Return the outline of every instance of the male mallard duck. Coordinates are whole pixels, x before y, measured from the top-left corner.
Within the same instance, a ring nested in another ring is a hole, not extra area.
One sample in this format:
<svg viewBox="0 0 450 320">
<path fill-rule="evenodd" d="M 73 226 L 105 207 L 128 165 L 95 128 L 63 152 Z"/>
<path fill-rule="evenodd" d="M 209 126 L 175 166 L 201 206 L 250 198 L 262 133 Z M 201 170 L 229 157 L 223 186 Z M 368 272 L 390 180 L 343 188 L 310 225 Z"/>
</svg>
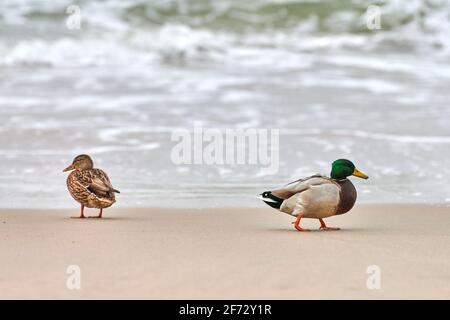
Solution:
<svg viewBox="0 0 450 320">
<path fill-rule="evenodd" d="M 321 175 L 315 175 L 292 182 L 285 186 L 275 190 L 263 192 L 260 197 L 266 204 L 283 212 L 291 215 L 297 218 L 293 224 L 298 231 L 310 231 L 300 227 L 300 222 L 301 218 L 312 218 L 319 219 L 321 225 L 320 229 L 325 230 L 339 230 L 339 228 L 328 228 L 322 218 L 343 214 L 351 210 L 355 203 L 357 197 L 357 193 L 355 188 L 351 181 L 346 178 L 351 175 L 365 179 L 369 177 L 357 169 L 351 161 L 344 159 L 338 159 L 332 163 L 331 178 Z"/>
<path fill-rule="evenodd" d="M 102 218 L 102 212 L 104 208 L 108 208 L 115 203 L 115 197 L 114 193 L 120 193 L 118 190 L 114 189 L 107 174 L 100 169 L 95 169 L 91 157 L 85 154 L 76 156 L 75 158 L 70 166 L 63 170 L 63 172 L 72 171 L 67 178 L 67 187 L 72 197 L 81 204 L 81 216 L 72 218 L 85 218 L 84 213 L 84 207 L 101 209 L 99 215 L 93 218 Z"/>
</svg>

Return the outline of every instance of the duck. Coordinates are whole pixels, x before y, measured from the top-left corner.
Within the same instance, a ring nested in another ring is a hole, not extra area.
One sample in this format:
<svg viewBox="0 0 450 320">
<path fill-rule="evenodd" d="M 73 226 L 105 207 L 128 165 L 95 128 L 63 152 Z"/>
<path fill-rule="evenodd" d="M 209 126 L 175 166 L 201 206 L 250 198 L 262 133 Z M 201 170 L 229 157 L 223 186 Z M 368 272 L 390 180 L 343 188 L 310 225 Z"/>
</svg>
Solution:
<svg viewBox="0 0 450 320">
<path fill-rule="evenodd" d="M 300 226 L 300 222 L 302 218 L 307 218 L 318 219 L 320 222 L 320 230 L 339 230 L 339 228 L 328 227 L 325 223 L 323 219 L 329 217 L 339 215 L 346 213 L 352 209 L 357 199 L 357 192 L 355 187 L 348 177 L 353 176 L 365 179 L 369 178 L 366 174 L 356 168 L 354 164 L 349 160 L 345 159 L 337 159 L 332 163 L 330 177 L 318 174 L 314 175 L 294 181 L 280 188 L 264 192 L 260 194 L 260 198 L 268 205 L 282 212 L 297 218 L 293 223 L 296 230 L 301 231 L 311 231 Z"/>
<path fill-rule="evenodd" d="M 67 172 L 71 171 L 67 178 L 67 187 L 70 194 L 81 206 L 80 216 L 72 217 L 70 218 L 85 218 L 84 211 L 84 207 L 100 209 L 99 215 L 87 218 L 102 218 L 103 209 L 110 207 L 116 202 L 115 197 L 115 193 L 119 193 L 121 192 L 113 187 L 107 174 L 101 169 L 94 168 L 94 164 L 92 158 L 88 155 L 82 154 L 75 157 L 71 165 L 64 169 L 63 172 Z"/>
</svg>

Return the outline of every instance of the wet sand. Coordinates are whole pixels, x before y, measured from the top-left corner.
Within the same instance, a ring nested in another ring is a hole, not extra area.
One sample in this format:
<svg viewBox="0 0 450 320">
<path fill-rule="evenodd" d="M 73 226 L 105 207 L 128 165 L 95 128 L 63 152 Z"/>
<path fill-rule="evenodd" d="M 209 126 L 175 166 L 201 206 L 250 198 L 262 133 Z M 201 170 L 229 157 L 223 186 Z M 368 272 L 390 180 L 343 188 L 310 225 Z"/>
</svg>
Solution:
<svg viewBox="0 0 450 320">
<path fill-rule="evenodd" d="M 329 226 L 342 227 L 341 231 L 318 231 L 299 233 L 291 227 L 292 218 L 268 208 L 254 209 L 237 208 L 223 209 L 112 209 L 105 211 L 105 219 L 73 220 L 69 216 L 78 214 L 77 210 L 0 210 L 0 298 L 78 299 L 82 298 L 213 299 L 354 299 L 423 298 L 450 299 L 450 207 L 435 205 L 359 205 L 346 215 L 327 219 Z M 79 266 L 81 271 L 81 290 L 69 290 L 66 284 L 68 277 L 67 268 L 71 265 Z M 367 267 L 377 265 L 381 273 L 380 289 L 367 289 Z M 317 229 L 320 224 L 315 220 L 304 220 L 304 226 Z M 87 211 L 93 216 L 96 211 Z"/>
</svg>

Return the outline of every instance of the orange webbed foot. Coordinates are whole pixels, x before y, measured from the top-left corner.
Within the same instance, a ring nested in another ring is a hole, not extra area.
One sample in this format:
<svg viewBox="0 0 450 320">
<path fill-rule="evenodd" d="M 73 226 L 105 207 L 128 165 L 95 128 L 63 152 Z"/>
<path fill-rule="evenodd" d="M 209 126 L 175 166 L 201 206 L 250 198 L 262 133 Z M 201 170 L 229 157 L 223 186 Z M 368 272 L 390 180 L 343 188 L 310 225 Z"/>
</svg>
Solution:
<svg viewBox="0 0 450 320">
<path fill-rule="evenodd" d="M 323 219 L 319 219 L 320 223 L 321 223 L 320 230 L 329 231 L 335 231 L 340 230 L 340 228 L 330 227 L 328 227 L 325 223 Z"/>
<path fill-rule="evenodd" d="M 320 227 L 320 230 L 329 231 L 335 231 L 340 230 L 340 228 L 332 227 Z"/>
<path fill-rule="evenodd" d="M 297 218 L 296 221 L 292 222 L 292 225 L 293 223 L 296 230 L 301 232 L 306 231 L 304 232 L 311 231 L 310 229 L 306 229 L 301 227 L 300 225 L 300 221 L 302 217 L 301 213 Z"/>
</svg>

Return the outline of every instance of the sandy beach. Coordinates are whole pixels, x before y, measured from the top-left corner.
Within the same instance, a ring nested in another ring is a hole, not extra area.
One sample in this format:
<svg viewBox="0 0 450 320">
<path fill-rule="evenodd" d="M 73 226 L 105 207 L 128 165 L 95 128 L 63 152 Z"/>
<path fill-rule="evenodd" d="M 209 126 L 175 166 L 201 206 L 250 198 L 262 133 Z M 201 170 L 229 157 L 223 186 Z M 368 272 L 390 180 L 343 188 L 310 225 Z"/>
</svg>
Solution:
<svg viewBox="0 0 450 320">
<path fill-rule="evenodd" d="M 299 233 L 291 227 L 291 217 L 266 208 L 256 209 L 111 209 L 106 211 L 106 218 L 101 220 L 92 219 L 78 220 L 68 219 L 78 210 L 0 210 L 0 252 L 1 258 L 0 299 L 26 298 L 63 299 L 102 298 L 173 299 L 341 299 L 434 298 L 439 299 L 450 298 L 450 207 L 435 205 L 358 205 L 350 214 L 328 219 L 329 226 L 342 227 L 341 231 Z M 69 265 L 78 265 L 81 271 L 81 290 L 69 290 L 65 284 L 69 276 L 66 272 Z M 381 289 L 367 289 L 367 267 L 377 265 L 381 272 Z M 319 225 L 316 220 L 305 220 L 304 226 L 317 229 Z"/>
</svg>

